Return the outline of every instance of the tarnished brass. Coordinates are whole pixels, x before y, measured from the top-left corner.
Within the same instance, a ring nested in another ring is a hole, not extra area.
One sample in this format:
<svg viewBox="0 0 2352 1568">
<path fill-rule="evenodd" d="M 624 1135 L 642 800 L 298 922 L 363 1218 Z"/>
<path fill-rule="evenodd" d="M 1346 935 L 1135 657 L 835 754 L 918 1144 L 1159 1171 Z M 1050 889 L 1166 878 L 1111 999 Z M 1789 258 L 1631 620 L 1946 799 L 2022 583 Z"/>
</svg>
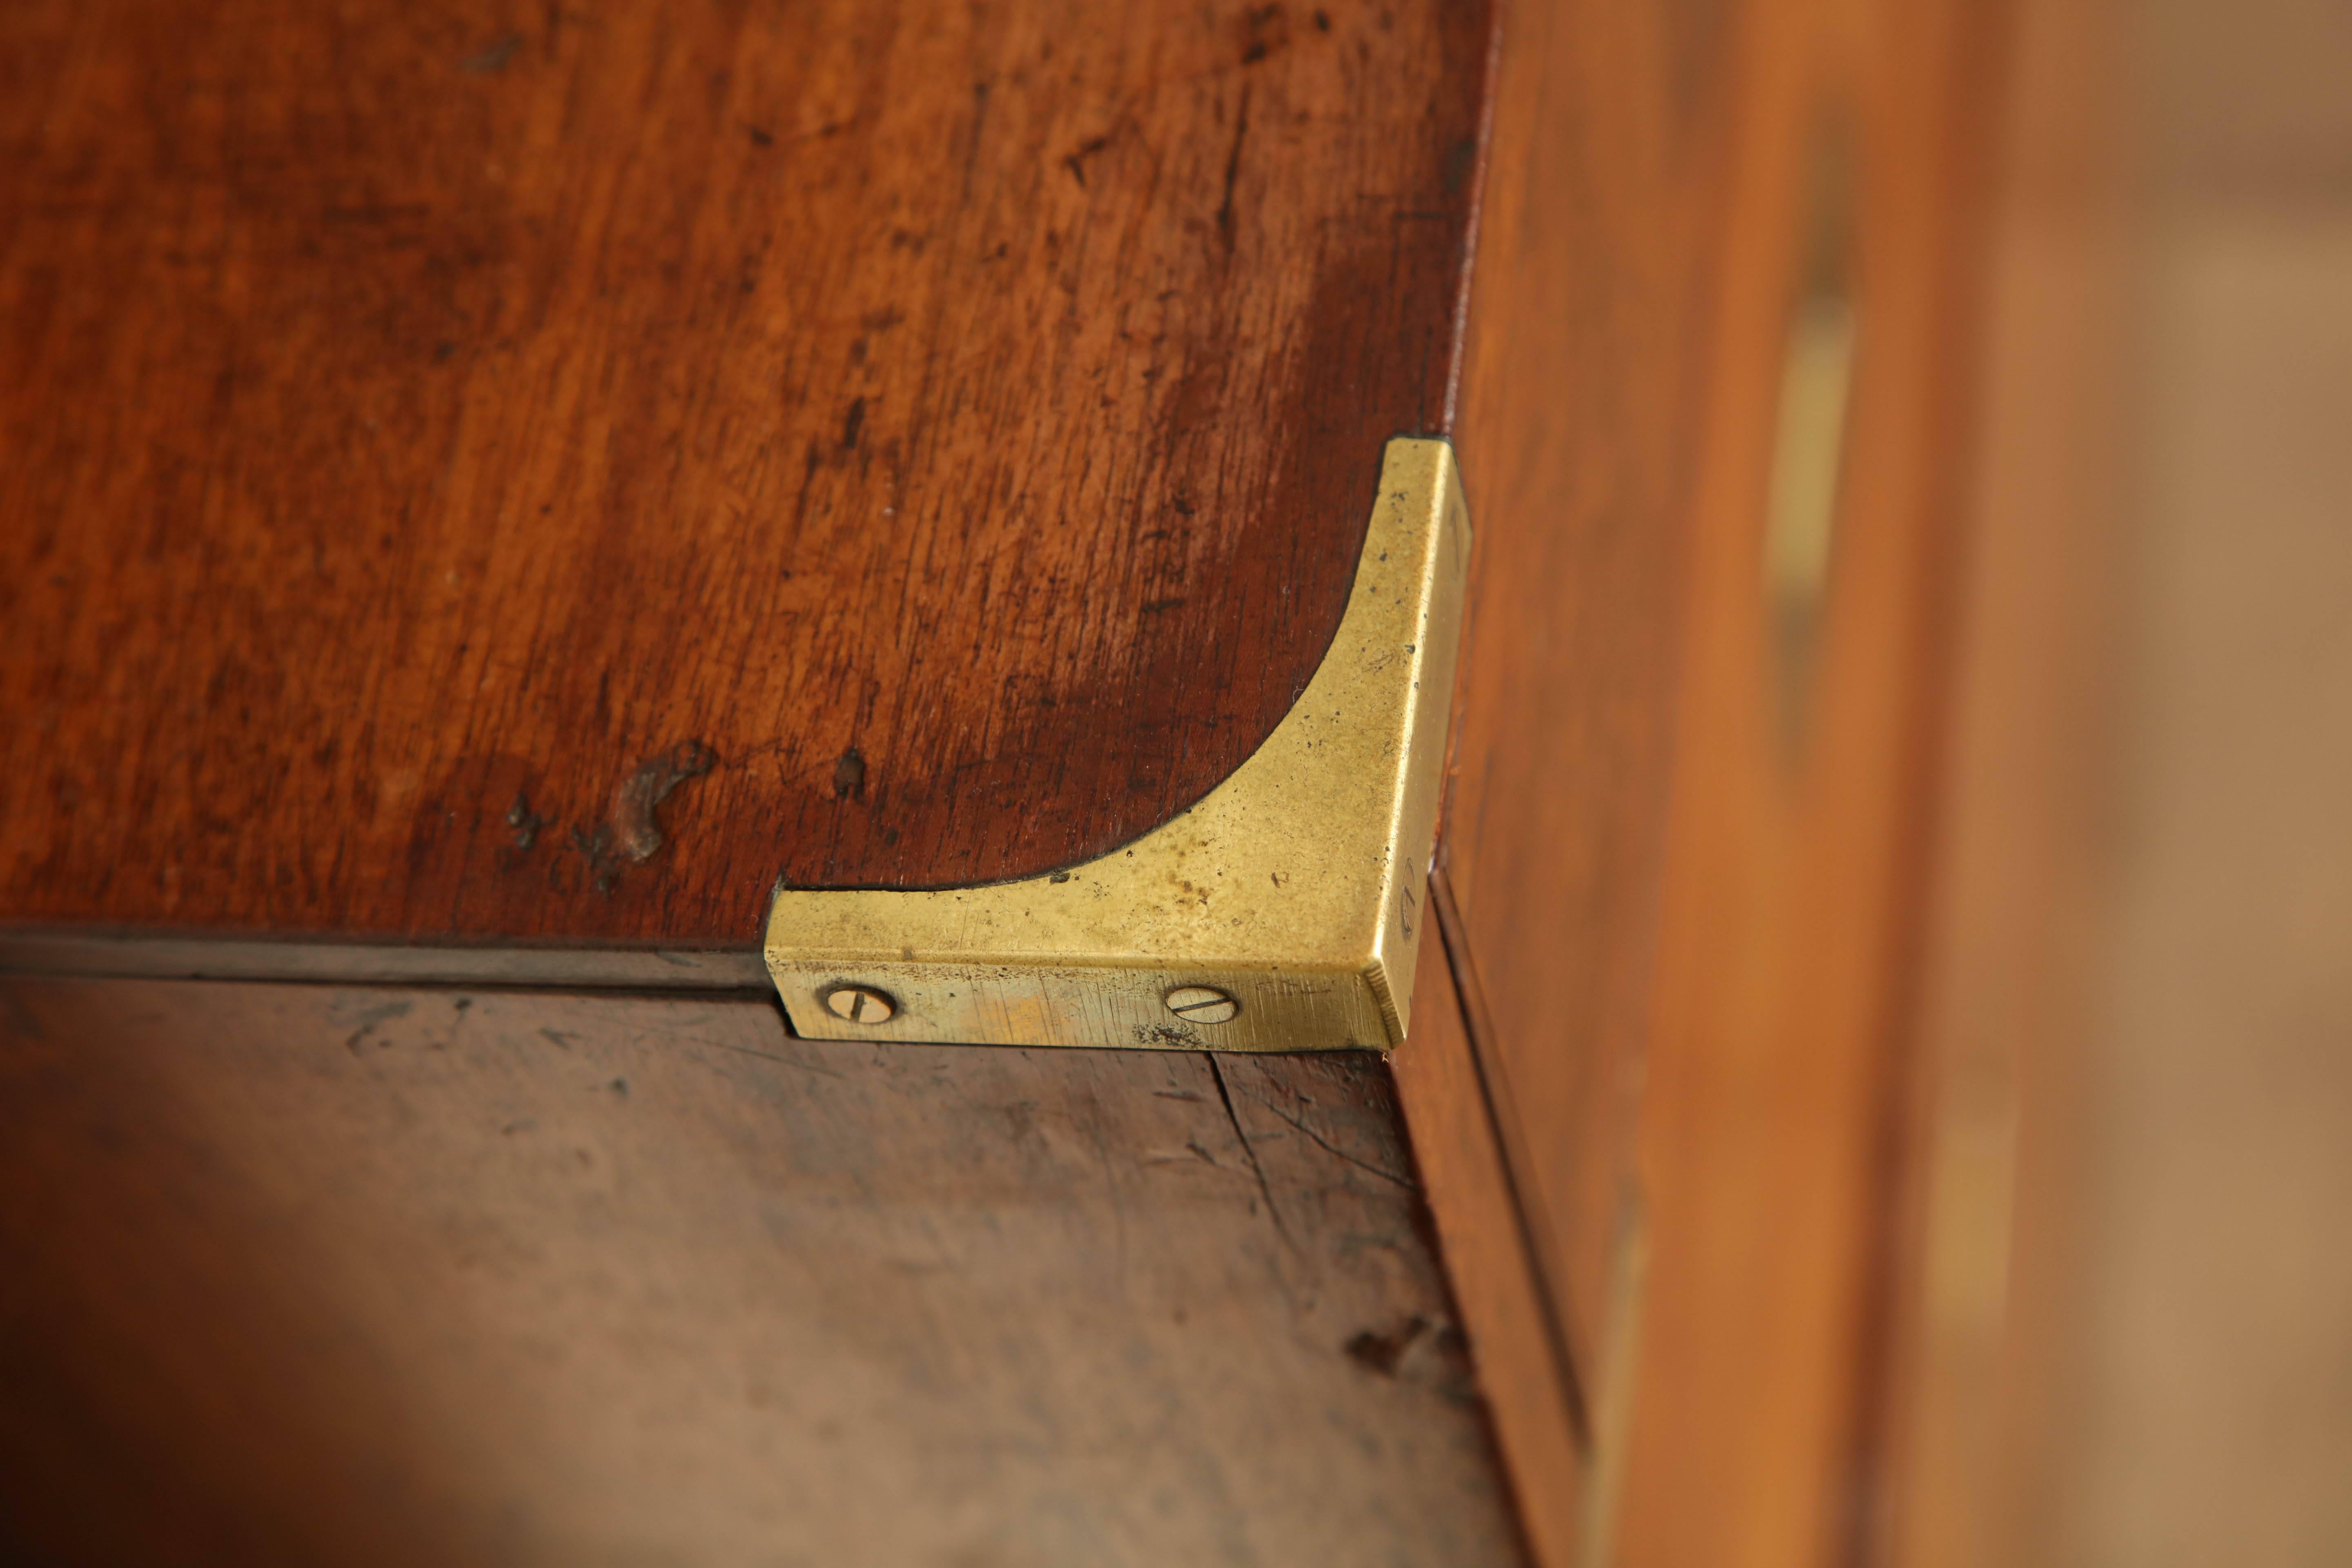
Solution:
<svg viewBox="0 0 2352 1568">
<path fill-rule="evenodd" d="M 1255 753 L 1197 805 L 1127 847 L 1061 872 L 1015 882 L 932 891 L 782 889 L 772 904 L 765 960 L 797 1032 L 816 1038 L 1257 1051 L 1393 1047 L 1403 1039 L 1426 894 L 1471 536 L 1450 446 L 1440 440 L 1391 440 L 1350 597 L 1330 648 L 1296 706 Z M 896 1009 L 881 1021 L 851 1022 L 824 1000 L 851 987 L 889 996 Z M 1223 994 L 1235 1007 L 1177 1010 L 1169 998 L 1192 988 Z"/>
</svg>

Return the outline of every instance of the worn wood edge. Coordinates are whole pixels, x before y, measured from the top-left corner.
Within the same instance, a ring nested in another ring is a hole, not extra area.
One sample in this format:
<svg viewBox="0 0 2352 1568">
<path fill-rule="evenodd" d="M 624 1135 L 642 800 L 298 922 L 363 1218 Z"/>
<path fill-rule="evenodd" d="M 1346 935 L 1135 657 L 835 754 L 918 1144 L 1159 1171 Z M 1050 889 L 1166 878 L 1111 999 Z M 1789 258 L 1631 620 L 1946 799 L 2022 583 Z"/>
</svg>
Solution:
<svg viewBox="0 0 2352 1568">
<path fill-rule="evenodd" d="M 71 977 L 575 987 L 758 994 L 771 987 L 758 948 L 696 949 L 424 945 L 101 932 L 0 931 L 0 973 Z"/>
<path fill-rule="evenodd" d="M 1456 982 L 1441 921 L 1437 936 L 1419 949 L 1414 1011 L 1408 1040 L 1390 1058 L 1391 1073 L 1448 1278 L 1470 1337 L 1473 1357 L 1533 1561 L 1548 1568 L 1570 1568 L 1585 1560 L 1593 1473 L 1587 1456 L 1583 1401 L 1576 1368 L 1569 1363 L 1559 1313 L 1528 1243 L 1526 1213 L 1497 1124 L 1498 1114 L 1472 1037 L 1471 1015 Z"/>
<path fill-rule="evenodd" d="M 1465 925 L 1453 896 L 1449 879 L 1442 868 L 1432 874 L 1430 902 L 1475 1084 L 1484 1110 L 1507 1205 L 1547 1336 L 1548 1360 L 1580 1451 L 1591 1447 L 1592 1426 L 1586 1380 L 1591 1369 L 1591 1347 L 1579 1342 L 1568 1314 L 1569 1292 L 1551 1244 L 1559 1234 L 1545 1203 L 1539 1172 L 1525 1137 L 1520 1103 L 1514 1094 Z"/>
</svg>

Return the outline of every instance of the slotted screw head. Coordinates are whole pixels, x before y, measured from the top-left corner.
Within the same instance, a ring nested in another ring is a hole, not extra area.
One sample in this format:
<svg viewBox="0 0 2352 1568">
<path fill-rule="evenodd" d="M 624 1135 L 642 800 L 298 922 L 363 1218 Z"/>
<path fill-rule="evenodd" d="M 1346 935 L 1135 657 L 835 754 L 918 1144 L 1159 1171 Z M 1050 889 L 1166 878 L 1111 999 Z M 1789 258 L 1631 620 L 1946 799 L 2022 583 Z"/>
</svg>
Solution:
<svg viewBox="0 0 2352 1568">
<path fill-rule="evenodd" d="M 1203 986 L 1186 986 L 1169 991 L 1164 999 L 1165 1005 L 1172 1014 L 1190 1022 L 1203 1024 L 1218 1024 L 1231 1020 L 1239 1013 L 1239 1005 L 1232 996 L 1219 990 Z"/>
<path fill-rule="evenodd" d="M 856 984 L 837 985 L 825 993 L 823 1001 L 827 1009 L 837 1016 L 854 1023 L 873 1025 L 886 1022 L 896 1014 L 897 1005 L 891 996 L 877 988 Z"/>
</svg>

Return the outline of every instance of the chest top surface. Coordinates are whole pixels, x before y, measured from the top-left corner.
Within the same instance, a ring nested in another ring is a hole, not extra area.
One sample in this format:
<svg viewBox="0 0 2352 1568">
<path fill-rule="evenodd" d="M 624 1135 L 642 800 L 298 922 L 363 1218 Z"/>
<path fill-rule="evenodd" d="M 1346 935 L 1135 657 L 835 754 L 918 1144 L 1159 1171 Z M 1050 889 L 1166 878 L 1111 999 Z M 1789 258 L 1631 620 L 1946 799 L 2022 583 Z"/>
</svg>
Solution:
<svg viewBox="0 0 2352 1568">
<path fill-rule="evenodd" d="M 483 11 L 431 5 L 33 1 L 0 15 L 0 925 L 477 941 L 751 944 L 772 887 L 940 887 L 1034 875 L 1129 842 L 1202 797 L 1266 738 L 1314 672 L 1345 607 L 1388 437 L 1448 430 L 1490 18 L 1475 6 L 688 3 Z"/>
</svg>

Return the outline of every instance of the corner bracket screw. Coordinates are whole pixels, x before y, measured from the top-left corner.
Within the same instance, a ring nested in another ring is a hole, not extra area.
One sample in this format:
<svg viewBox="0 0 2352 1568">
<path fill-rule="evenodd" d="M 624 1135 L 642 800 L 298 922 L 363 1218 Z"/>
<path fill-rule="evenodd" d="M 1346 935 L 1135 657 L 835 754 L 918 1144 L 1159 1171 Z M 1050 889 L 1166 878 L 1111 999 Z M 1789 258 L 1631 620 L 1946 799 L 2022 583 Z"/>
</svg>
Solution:
<svg viewBox="0 0 2352 1568">
<path fill-rule="evenodd" d="M 859 984 L 842 984 L 835 986 L 824 993 L 821 998 L 825 1007 L 835 1016 L 848 1022 L 870 1025 L 885 1023 L 897 1012 L 897 1004 L 889 994 L 877 988 Z"/>
<path fill-rule="evenodd" d="M 1202 1024 L 1219 1024 L 1232 1020 L 1240 1011 L 1239 1004 L 1224 992 L 1206 986 L 1184 986 L 1170 991 L 1163 999 L 1170 1012 L 1189 1022 Z"/>
</svg>

